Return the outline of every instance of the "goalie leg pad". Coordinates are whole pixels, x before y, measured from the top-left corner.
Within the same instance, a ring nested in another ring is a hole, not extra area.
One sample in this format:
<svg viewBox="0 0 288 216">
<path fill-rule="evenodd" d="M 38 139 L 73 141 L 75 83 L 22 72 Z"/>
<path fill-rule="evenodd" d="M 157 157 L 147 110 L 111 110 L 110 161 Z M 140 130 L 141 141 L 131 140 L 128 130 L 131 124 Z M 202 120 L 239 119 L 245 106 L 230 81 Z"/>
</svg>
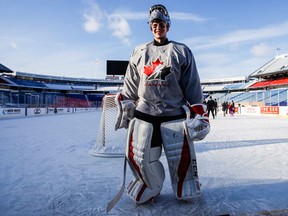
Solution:
<svg viewBox="0 0 288 216">
<path fill-rule="evenodd" d="M 151 143 L 153 128 L 153 124 L 134 118 L 129 124 L 126 147 L 126 157 L 129 165 L 135 178 L 131 182 L 127 188 L 127 192 L 134 202 L 140 204 L 145 202 L 159 194 L 162 188 L 165 176 L 164 168 L 162 164 L 159 160 L 160 156 L 161 156 L 162 148 L 160 147 L 151 148 Z"/>
<path fill-rule="evenodd" d="M 201 194 L 199 181 L 197 169 L 197 164 L 195 151 L 193 141 L 187 139 L 186 133 L 184 129 L 183 120 L 177 120 L 166 122 L 161 124 L 161 133 L 163 141 L 163 145 L 168 163 L 169 169 L 172 185 L 173 190 L 176 196 L 180 200 L 188 200 L 195 197 L 199 197 Z"/>
</svg>

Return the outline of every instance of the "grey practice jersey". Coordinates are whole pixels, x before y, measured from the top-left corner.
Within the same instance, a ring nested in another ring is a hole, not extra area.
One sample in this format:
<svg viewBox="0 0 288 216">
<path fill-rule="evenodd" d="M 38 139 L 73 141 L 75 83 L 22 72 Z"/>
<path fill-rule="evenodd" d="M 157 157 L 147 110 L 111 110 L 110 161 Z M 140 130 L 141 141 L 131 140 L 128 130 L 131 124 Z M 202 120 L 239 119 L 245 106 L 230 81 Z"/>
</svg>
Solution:
<svg viewBox="0 0 288 216">
<path fill-rule="evenodd" d="M 202 103 L 203 99 L 201 85 L 194 58 L 192 53 L 186 45 L 172 41 L 167 44 L 162 46 L 154 46 L 153 42 L 136 47 L 131 56 L 127 69 L 122 93 L 125 99 L 128 99 L 138 101 L 137 110 L 144 113 L 155 116 L 166 116 L 177 115 L 183 112 L 181 108 L 187 101 L 191 104 Z"/>
</svg>

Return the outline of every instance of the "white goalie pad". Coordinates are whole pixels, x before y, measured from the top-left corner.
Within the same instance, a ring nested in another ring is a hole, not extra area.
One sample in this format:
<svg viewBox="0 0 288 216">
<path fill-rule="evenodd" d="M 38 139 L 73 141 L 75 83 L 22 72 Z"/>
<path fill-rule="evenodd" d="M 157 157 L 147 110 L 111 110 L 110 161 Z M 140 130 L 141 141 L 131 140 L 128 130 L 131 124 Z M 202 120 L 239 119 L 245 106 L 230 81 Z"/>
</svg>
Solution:
<svg viewBox="0 0 288 216">
<path fill-rule="evenodd" d="M 161 147 L 151 148 L 151 142 L 153 130 L 153 124 L 134 118 L 129 125 L 127 137 L 126 156 L 129 165 L 132 171 L 135 178 L 131 182 L 127 188 L 127 192 L 130 197 L 138 204 L 143 203 L 156 196 L 159 194 L 162 188 L 165 177 L 164 168 L 162 164 L 159 160 L 161 153 Z"/>
<path fill-rule="evenodd" d="M 197 169 L 197 164 L 195 150 L 193 141 L 191 139 L 187 139 L 186 132 L 183 124 L 183 120 L 176 120 L 167 122 L 161 124 L 161 133 L 163 141 L 163 144 L 168 163 L 169 169 L 172 185 L 173 190 L 177 198 L 181 200 L 188 200 L 192 198 L 198 197 L 201 195 L 200 186 Z"/>
</svg>

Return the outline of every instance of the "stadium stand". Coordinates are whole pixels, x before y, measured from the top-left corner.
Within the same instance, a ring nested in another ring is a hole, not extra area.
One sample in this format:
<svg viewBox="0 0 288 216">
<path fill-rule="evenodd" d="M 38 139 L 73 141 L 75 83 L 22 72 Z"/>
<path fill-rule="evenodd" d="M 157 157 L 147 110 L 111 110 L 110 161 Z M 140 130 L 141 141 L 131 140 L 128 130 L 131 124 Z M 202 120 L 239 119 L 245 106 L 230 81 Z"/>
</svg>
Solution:
<svg viewBox="0 0 288 216">
<path fill-rule="evenodd" d="M 280 87 L 284 86 L 284 87 L 288 85 L 288 78 L 281 78 L 283 79 L 268 80 L 264 81 L 260 81 L 254 84 L 249 87 L 251 89 L 259 88 L 274 87 Z"/>
<path fill-rule="evenodd" d="M 8 77 L 5 79 L 7 79 L 16 86 L 23 87 L 39 88 L 47 88 L 47 86 L 45 84 L 37 82 L 27 80 L 23 80 L 12 77 Z"/>
<path fill-rule="evenodd" d="M 123 85 L 123 80 L 114 76 L 108 75 L 106 79 L 93 79 L 53 76 L 21 72 L 14 72 L 2 64 L 0 64 L 0 107 L 61 107 L 65 106 L 74 107 L 100 107 L 102 103 L 102 99 L 105 94 L 119 92 Z M 220 104 L 224 101 L 233 101 L 244 106 L 287 106 L 288 96 L 288 54 L 276 56 L 258 69 L 246 77 L 241 77 L 201 80 L 202 87 L 205 98 L 212 95 Z"/>
<path fill-rule="evenodd" d="M 5 73 L 3 72 L 8 73 L 13 73 L 13 71 L 7 67 L 0 63 L 0 73 Z"/>
<path fill-rule="evenodd" d="M 266 79 L 270 79 L 282 77 L 287 77 L 288 71 L 288 54 L 283 54 L 285 55 L 281 55 L 277 56 L 268 62 L 251 74 L 248 76 L 251 78 L 256 78 L 260 79 L 262 78 Z"/>
</svg>

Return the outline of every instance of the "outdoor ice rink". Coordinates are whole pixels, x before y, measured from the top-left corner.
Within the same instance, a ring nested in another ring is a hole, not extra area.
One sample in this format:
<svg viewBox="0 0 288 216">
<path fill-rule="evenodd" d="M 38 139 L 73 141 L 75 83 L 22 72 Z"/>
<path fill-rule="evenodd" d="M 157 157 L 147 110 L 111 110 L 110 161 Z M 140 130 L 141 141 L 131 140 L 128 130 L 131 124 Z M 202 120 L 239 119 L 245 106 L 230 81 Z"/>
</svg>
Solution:
<svg viewBox="0 0 288 216">
<path fill-rule="evenodd" d="M 101 114 L 100 110 L 95 112 L 72 114 L 0 120 L 0 215 L 6 216 L 25 215 L 45 216 L 58 215 L 106 215 L 106 205 L 120 189 L 123 177 L 123 158 L 104 158 L 92 156 L 89 152 L 95 144 Z M 288 121 L 288 117 L 248 116 L 236 115 L 232 117 L 219 114 L 216 119 L 211 119 L 211 131 L 205 140 L 195 143 L 198 165 L 199 176 L 202 187 L 202 197 L 187 203 L 179 201 L 173 196 L 165 155 L 161 156 L 166 172 L 166 177 L 161 194 L 152 202 L 142 205 L 135 205 L 124 192 L 121 200 L 108 215 L 196 215 L 211 216 L 224 214 L 237 215 L 264 215 L 271 211 L 275 215 L 288 215 Z M 131 179 L 131 174 L 128 168 L 126 186 Z"/>
</svg>

